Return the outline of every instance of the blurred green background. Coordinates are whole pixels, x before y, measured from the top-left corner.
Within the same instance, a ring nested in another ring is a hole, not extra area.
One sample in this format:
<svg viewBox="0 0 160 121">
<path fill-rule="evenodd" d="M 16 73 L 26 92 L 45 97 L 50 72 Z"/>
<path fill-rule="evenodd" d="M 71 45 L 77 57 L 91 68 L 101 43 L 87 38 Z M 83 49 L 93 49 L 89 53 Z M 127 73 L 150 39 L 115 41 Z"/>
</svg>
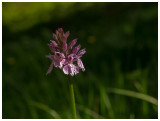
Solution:
<svg viewBox="0 0 160 121">
<path fill-rule="evenodd" d="M 82 58 L 86 71 L 80 72 L 77 76 L 73 77 L 78 118 L 113 118 L 117 119 L 126 118 L 158 118 L 158 31 L 158 3 L 72 3 L 11 3 L 3 2 L 2 5 L 2 53 L 3 76 L 2 89 L 2 118 L 72 118 L 70 101 L 69 88 L 67 77 L 60 69 L 54 68 L 51 74 L 45 76 L 50 64 L 50 60 L 44 57 L 50 52 L 48 45 L 50 39 L 57 28 L 62 27 L 65 31 L 70 30 L 71 33 L 68 40 L 69 41 L 75 38 L 79 38 L 78 43 L 82 45 L 82 48 L 86 48 L 87 53 Z"/>
</svg>

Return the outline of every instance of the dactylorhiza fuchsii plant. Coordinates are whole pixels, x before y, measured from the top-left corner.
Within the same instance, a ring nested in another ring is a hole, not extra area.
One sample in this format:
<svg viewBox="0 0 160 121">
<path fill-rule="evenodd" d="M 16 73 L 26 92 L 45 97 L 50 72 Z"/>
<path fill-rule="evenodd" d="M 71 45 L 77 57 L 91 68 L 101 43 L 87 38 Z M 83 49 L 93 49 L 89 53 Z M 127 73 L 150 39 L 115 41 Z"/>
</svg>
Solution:
<svg viewBox="0 0 160 121">
<path fill-rule="evenodd" d="M 50 40 L 50 44 L 48 44 L 48 45 L 50 49 L 53 54 L 50 54 L 45 57 L 49 58 L 51 60 L 51 64 L 47 72 L 47 74 L 51 73 L 53 66 L 63 70 L 64 74 L 68 75 L 69 79 L 71 97 L 72 105 L 73 117 L 76 118 L 76 109 L 74 96 L 73 83 L 70 77 L 71 76 L 73 76 L 79 73 L 79 70 L 85 71 L 84 65 L 83 64 L 81 58 L 86 52 L 85 48 L 80 50 L 81 46 L 80 44 L 75 47 L 74 47 L 77 42 L 77 39 L 73 39 L 69 44 L 67 44 L 67 40 L 69 36 L 70 32 L 68 30 L 65 34 L 62 28 L 59 28 L 54 35 L 54 32 L 53 35 L 54 40 Z"/>
</svg>

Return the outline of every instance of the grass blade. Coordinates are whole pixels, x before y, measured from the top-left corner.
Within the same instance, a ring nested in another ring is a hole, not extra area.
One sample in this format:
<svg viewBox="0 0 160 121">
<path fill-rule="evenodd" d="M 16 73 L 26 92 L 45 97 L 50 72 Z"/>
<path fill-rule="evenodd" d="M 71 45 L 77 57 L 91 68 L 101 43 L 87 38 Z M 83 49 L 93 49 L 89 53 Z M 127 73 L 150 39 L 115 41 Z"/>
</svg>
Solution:
<svg viewBox="0 0 160 121">
<path fill-rule="evenodd" d="M 30 102 L 31 104 L 32 105 L 48 113 L 52 116 L 54 117 L 52 118 L 59 119 L 61 118 L 57 112 L 45 105 L 41 103 L 33 101 Z"/>
<path fill-rule="evenodd" d="M 78 105 L 79 110 L 81 110 L 88 114 L 89 115 L 96 119 L 101 118 L 99 119 L 104 119 L 104 117 L 103 117 L 97 113 L 92 110 L 81 105 Z"/>
<path fill-rule="evenodd" d="M 158 100 L 152 97 L 145 94 L 132 91 L 121 89 L 114 88 L 110 88 L 109 87 L 108 92 L 118 94 L 127 96 L 136 98 L 144 100 L 151 103 L 155 105 L 158 105 Z"/>
</svg>

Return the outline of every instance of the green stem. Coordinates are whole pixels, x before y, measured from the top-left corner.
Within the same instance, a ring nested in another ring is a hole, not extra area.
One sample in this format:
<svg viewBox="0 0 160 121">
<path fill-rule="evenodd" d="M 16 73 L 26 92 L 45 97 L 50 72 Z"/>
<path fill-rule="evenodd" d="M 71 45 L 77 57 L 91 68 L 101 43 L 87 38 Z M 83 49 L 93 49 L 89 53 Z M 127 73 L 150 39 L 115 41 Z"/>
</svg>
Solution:
<svg viewBox="0 0 160 121">
<path fill-rule="evenodd" d="M 72 105 L 71 103 L 72 106 L 73 118 L 76 119 L 76 108 L 74 94 L 73 81 L 72 82 L 70 75 L 69 77 L 69 83 L 70 91 L 71 99 Z"/>
</svg>

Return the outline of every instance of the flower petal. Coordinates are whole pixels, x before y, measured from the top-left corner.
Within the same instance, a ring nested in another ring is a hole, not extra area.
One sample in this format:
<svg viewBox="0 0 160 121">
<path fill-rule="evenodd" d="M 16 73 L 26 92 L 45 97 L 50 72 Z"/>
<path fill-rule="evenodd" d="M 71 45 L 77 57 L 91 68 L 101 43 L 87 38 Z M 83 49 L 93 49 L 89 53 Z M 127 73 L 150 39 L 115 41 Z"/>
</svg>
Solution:
<svg viewBox="0 0 160 121">
<path fill-rule="evenodd" d="M 51 43 L 51 45 L 52 43 L 54 47 L 57 47 L 58 45 L 55 41 L 51 40 L 50 39 Z"/>
<path fill-rule="evenodd" d="M 75 47 L 72 51 L 73 54 L 76 54 L 80 49 L 81 45 L 79 43 L 79 45 Z"/>
<path fill-rule="evenodd" d="M 68 63 L 72 63 L 74 58 L 74 56 L 73 58 L 74 54 L 70 54 L 68 57 Z"/>
<path fill-rule="evenodd" d="M 75 39 L 70 42 L 68 47 L 67 50 L 74 48 L 73 47 L 76 43 L 78 39 Z"/>
<path fill-rule="evenodd" d="M 59 52 L 55 52 L 54 58 L 56 59 L 54 60 L 60 60 L 60 61 L 65 58 L 65 55 L 64 54 Z"/>
<path fill-rule="evenodd" d="M 56 36 L 58 40 L 60 36 L 59 37 L 59 32 L 60 31 L 56 30 Z"/>
<path fill-rule="evenodd" d="M 46 55 L 46 58 L 49 58 L 50 60 L 54 61 L 54 55 L 48 54 L 50 55 Z"/>
<path fill-rule="evenodd" d="M 47 76 L 50 72 L 51 74 L 51 72 L 53 68 L 53 62 L 52 62 L 46 74 Z"/>
<path fill-rule="evenodd" d="M 58 35 L 60 40 L 62 41 L 63 31 L 63 29 L 62 28 L 58 28 Z"/>
<path fill-rule="evenodd" d="M 79 73 L 79 68 L 76 66 L 72 67 L 74 68 L 74 73 L 75 75 Z"/>
<path fill-rule="evenodd" d="M 53 37 L 57 42 L 58 40 L 57 35 L 53 33 Z"/>
<path fill-rule="evenodd" d="M 67 64 L 66 59 L 63 59 L 60 63 L 59 69 L 60 68 L 61 70 L 64 64 L 65 66 L 66 62 Z"/>
<path fill-rule="evenodd" d="M 53 53 L 55 52 L 55 48 L 51 43 L 49 44 L 48 45 L 50 49 Z"/>
<path fill-rule="evenodd" d="M 73 64 L 69 64 L 70 68 L 70 75 L 73 76 L 74 76 L 74 65 Z"/>
<path fill-rule="evenodd" d="M 63 68 L 63 72 L 68 75 L 69 73 L 69 69 L 70 69 L 69 65 L 65 65 Z"/>
<path fill-rule="evenodd" d="M 55 68 L 56 67 L 60 67 L 60 61 L 59 60 L 55 60 L 54 63 Z"/>
<path fill-rule="evenodd" d="M 63 29 L 62 28 L 58 28 L 58 31 L 61 35 L 63 33 Z"/>
<path fill-rule="evenodd" d="M 54 59 L 55 61 L 54 61 L 54 65 L 56 67 L 62 68 L 63 65 L 63 61 L 62 61 L 65 57 L 63 53 L 60 53 L 60 52 L 55 52 L 55 54 L 54 54 Z M 62 62 L 61 62 L 62 61 Z"/>
<path fill-rule="evenodd" d="M 67 31 L 65 34 L 65 35 L 67 39 L 70 34 L 70 31 Z"/>
<path fill-rule="evenodd" d="M 64 44 L 67 40 L 67 38 L 65 34 L 63 32 L 62 41 Z"/>
<path fill-rule="evenodd" d="M 82 58 L 82 55 L 86 53 L 85 47 L 84 49 L 80 50 L 77 55 L 79 59 L 81 56 Z"/>
<path fill-rule="evenodd" d="M 67 43 L 66 42 L 64 43 L 63 44 L 62 48 L 63 50 L 64 53 L 67 49 Z"/>
<path fill-rule="evenodd" d="M 77 62 L 78 66 L 83 70 L 81 71 L 85 71 L 84 65 L 83 64 L 80 58 L 79 60 L 78 58 Z"/>
</svg>

